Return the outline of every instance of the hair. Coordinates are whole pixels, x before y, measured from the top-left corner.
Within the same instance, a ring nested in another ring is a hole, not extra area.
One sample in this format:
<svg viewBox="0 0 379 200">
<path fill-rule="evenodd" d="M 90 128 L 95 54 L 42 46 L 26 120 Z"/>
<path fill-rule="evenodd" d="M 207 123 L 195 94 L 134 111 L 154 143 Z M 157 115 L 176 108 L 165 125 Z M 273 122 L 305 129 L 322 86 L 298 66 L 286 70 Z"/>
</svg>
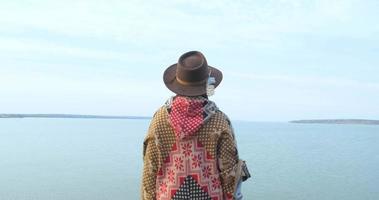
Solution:
<svg viewBox="0 0 379 200">
<path fill-rule="evenodd" d="M 207 99 L 208 99 L 208 95 L 206 94 L 195 96 L 188 96 L 176 94 L 176 96 L 190 97 L 203 97 Z"/>
<path fill-rule="evenodd" d="M 202 94 L 204 95 L 200 95 L 203 97 L 207 99 L 208 99 L 208 95 L 206 94 Z"/>
</svg>

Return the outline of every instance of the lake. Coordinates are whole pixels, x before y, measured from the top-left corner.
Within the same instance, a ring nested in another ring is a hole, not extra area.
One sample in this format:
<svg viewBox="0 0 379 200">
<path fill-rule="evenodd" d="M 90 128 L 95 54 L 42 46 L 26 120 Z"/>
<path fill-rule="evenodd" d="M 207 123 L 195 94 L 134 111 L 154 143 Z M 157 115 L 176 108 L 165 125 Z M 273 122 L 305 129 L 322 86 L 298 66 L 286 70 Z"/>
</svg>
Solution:
<svg viewBox="0 0 379 200">
<path fill-rule="evenodd" d="M 26 118 L 22 119 L 0 119 L 0 200 L 112 200 L 139 199 L 142 161 L 142 142 L 150 120 L 112 119 L 61 119 Z M 361 125 L 331 125 L 233 121 L 239 148 L 240 157 L 246 160 L 253 177 L 243 184 L 244 199 L 275 200 L 334 200 L 338 199 L 349 200 L 379 200 L 379 126 Z"/>
</svg>

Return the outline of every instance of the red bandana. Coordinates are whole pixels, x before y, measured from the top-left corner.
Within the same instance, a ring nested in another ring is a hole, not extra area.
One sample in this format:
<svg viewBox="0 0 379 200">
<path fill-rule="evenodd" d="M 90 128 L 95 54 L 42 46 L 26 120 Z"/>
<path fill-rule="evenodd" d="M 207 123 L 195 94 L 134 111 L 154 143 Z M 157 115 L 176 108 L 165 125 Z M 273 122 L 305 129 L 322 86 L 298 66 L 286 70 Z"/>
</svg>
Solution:
<svg viewBox="0 0 379 200">
<path fill-rule="evenodd" d="M 202 99 L 191 98 L 179 96 L 177 96 L 172 103 L 170 115 L 170 121 L 173 128 L 175 132 L 177 139 L 182 139 L 192 135 L 198 131 L 204 120 L 203 112 L 204 112 L 203 106 L 206 100 Z"/>
</svg>

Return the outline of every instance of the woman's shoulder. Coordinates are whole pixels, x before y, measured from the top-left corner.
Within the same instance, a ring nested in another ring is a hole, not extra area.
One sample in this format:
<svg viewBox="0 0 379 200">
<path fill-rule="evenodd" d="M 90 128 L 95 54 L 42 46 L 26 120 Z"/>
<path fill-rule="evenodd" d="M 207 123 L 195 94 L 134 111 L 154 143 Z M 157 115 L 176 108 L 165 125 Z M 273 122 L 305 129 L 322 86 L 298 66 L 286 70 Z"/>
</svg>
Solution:
<svg viewBox="0 0 379 200">
<path fill-rule="evenodd" d="M 217 113 L 219 113 L 220 117 L 221 119 L 222 117 L 222 120 L 230 126 L 231 126 L 231 121 L 227 114 L 222 111 L 223 110 L 218 110 Z"/>
<path fill-rule="evenodd" d="M 214 121 L 217 121 L 222 124 L 224 124 L 230 126 L 231 124 L 231 123 L 230 119 L 226 113 L 219 109 L 218 109 L 211 118 L 211 122 L 213 118 Z"/>
<path fill-rule="evenodd" d="M 158 121 L 158 119 L 162 120 L 163 118 L 167 118 L 168 116 L 168 111 L 166 106 L 164 105 L 162 106 L 161 106 L 154 112 L 153 119 L 157 119 Z"/>
<path fill-rule="evenodd" d="M 151 125 L 158 123 L 160 123 L 166 121 L 167 121 L 167 111 L 165 107 L 166 106 L 162 106 L 158 108 L 153 114 L 151 120 Z"/>
<path fill-rule="evenodd" d="M 205 126 L 210 127 L 213 131 L 213 129 L 217 132 L 232 132 L 232 125 L 230 120 L 227 114 L 222 111 L 223 110 L 218 109 L 210 118 L 206 123 Z"/>
</svg>

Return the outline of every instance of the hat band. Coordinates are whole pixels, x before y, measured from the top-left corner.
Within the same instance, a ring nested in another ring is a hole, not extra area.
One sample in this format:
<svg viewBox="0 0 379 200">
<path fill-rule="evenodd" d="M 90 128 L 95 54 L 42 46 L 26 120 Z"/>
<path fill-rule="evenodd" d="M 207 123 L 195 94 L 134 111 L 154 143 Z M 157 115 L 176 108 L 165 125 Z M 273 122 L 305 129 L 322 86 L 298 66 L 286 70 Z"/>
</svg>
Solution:
<svg viewBox="0 0 379 200">
<path fill-rule="evenodd" d="M 193 85 L 201 85 L 206 83 L 207 79 L 201 80 L 202 81 L 190 82 L 186 81 L 179 79 L 181 78 L 176 77 L 177 82 L 181 84 L 182 85 L 190 86 Z"/>
</svg>

